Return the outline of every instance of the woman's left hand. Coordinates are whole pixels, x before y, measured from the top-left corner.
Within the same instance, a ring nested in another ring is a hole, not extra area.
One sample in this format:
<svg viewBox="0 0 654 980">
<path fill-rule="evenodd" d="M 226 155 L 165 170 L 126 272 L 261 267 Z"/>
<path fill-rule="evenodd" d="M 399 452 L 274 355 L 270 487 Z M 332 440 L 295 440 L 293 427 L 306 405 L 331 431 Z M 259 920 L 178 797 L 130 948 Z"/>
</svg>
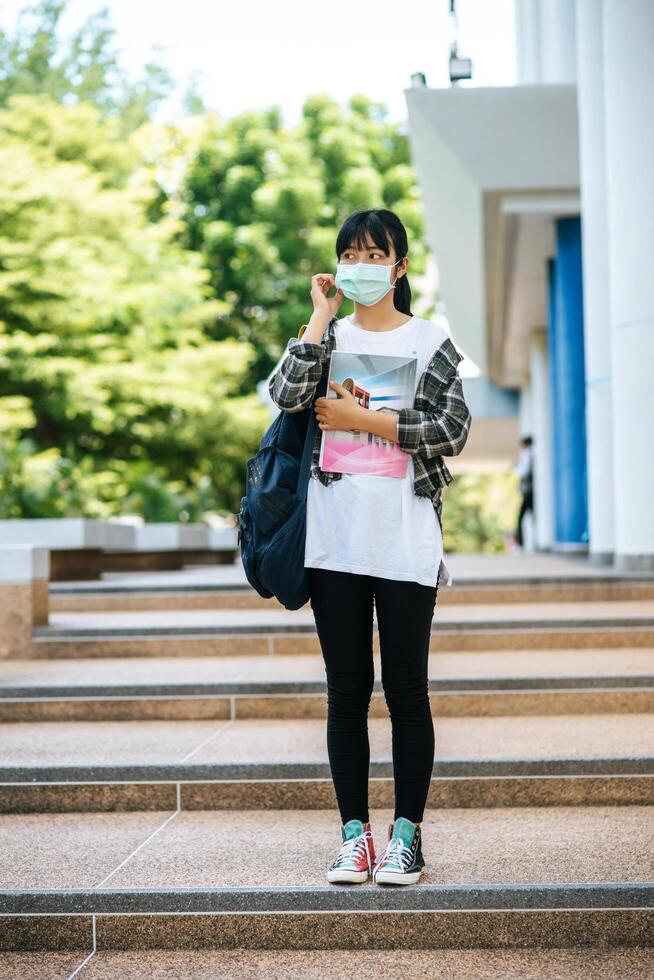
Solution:
<svg viewBox="0 0 654 980">
<path fill-rule="evenodd" d="M 335 398 L 320 397 L 313 403 L 319 428 L 325 430 L 337 430 L 360 429 L 364 414 L 367 410 L 360 405 L 351 392 L 338 383 L 332 381 L 329 386 L 338 393 L 339 397 Z"/>
</svg>

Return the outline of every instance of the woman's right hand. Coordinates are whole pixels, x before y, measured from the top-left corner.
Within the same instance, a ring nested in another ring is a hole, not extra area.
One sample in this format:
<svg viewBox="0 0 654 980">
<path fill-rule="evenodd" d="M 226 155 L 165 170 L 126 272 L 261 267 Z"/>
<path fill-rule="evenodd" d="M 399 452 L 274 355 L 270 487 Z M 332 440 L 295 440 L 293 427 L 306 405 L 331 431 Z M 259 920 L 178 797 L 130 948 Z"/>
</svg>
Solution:
<svg viewBox="0 0 654 980">
<path fill-rule="evenodd" d="M 334 274 L 328 273 L 320 273 L 313 276 L 311 280 L 311 298 L 313 302 L 314 309 L 314 313 L 324 317 L 328 320 L 335 316 L 343 300 L 343 292 L 339 288 L 331 298 L 326 295 L 332 287 L 335 286 L 335 278 Z"/>
</svg>

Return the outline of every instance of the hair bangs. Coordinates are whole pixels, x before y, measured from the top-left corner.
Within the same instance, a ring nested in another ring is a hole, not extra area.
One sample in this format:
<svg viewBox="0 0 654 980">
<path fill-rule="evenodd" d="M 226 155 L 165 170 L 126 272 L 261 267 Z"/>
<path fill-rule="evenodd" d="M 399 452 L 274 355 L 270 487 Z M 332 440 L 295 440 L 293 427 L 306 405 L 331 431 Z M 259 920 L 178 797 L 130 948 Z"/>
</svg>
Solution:
<svg viewBox="0 0 654 980">
<path fill-rule="evenodd" d="M 336 251 L 338 257 L 351 246 L 363 250 L 367 247 L 368 239 L 372 240 L 375 246 L 388 255 L 390 254 L 388 230 L 381 218 L 375 211 L 363 211 L 353 213 L 346 221 L 339 232 L 336 243 Z"/>
</svg>

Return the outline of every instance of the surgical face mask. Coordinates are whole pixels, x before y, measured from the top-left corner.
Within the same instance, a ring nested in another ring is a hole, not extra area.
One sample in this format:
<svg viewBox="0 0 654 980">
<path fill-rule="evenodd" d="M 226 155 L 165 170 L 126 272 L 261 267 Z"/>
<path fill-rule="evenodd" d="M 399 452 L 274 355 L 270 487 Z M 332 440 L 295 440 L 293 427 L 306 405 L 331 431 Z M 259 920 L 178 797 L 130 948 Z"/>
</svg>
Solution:
<svg viewBox="0 0 654 980">
<path fill-rule="evenodd" d="M 390 281 L 391 270 L 403 260 L 399 259 L 394 265 L 365 263 L 361 262 L 353 264 L 338 263 L 335 279 L 336 288 L 341 290 L 346 297 L 361 304 L 369 306 L 376 304 L 396 285 Z"/>
</svg>

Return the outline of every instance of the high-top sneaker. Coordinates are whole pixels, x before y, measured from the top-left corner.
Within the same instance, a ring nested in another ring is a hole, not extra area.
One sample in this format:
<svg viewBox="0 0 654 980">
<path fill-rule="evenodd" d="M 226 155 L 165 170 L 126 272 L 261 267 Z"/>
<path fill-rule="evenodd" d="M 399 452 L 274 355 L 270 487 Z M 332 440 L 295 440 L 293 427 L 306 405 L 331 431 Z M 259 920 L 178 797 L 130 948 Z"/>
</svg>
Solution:
<svg viewBox="0 0 654 980">
<path fill-rule="evenodd" d="M 364 823 L 357 819 L 351 819 L 341 828 L 343 843 L 338 854 L 325 874 L 329 882 L 365 882 L 371 873 L 375 860 L 375 854 L 371 828 L 369 822 Z"/>
<path fill-rule="evenodd" d="M 373 871 L 373 882 L 381 884 L 412 884 L 418 881 L 425 866 L 421 844 L 421 827 L 403 816 L 388 825 L 388 843 Z"/>
</svg>

